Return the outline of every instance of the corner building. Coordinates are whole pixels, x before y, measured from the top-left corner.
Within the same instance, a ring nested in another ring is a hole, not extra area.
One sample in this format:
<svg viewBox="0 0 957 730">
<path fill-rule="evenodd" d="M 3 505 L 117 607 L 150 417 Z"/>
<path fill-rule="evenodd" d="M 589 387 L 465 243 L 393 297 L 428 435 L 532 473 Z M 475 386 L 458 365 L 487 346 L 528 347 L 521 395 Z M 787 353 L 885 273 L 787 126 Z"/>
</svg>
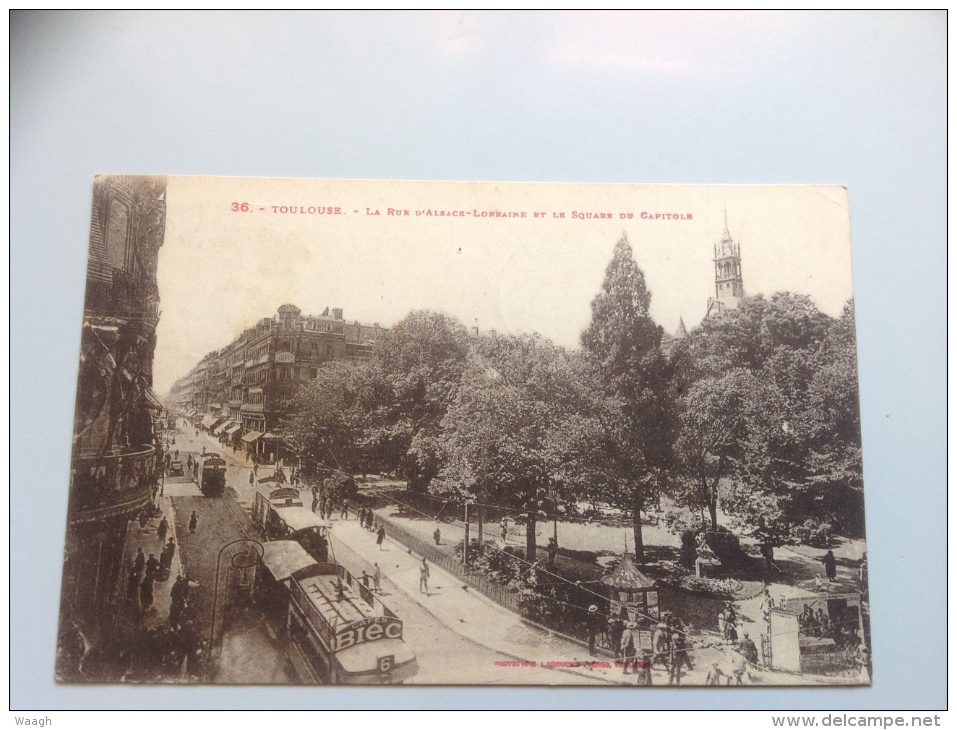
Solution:
<svg viewBox="0 0 957 730">
<path fill-rule="evenodd" d="M 371 359 L 375 342 L 387 332 L 376 323 L 369 325 L 344 320 L 342 309 L 326 309 L 320 316 L 302 315 L 301 310 L 292 304 L 279 306 L 276 316 L 261 320 L 224 348 L 207 354 L 186 376 L 175 383 L 171 391 L 171 399 L 203 426 L 234 447 L 242 447 L 259 460 L 270 463 L 277 459 L 281 440 L 278 425 L 299 386 L 316 377 L 323 364 L 334 361 L 360 362 Z"/>
</svg>

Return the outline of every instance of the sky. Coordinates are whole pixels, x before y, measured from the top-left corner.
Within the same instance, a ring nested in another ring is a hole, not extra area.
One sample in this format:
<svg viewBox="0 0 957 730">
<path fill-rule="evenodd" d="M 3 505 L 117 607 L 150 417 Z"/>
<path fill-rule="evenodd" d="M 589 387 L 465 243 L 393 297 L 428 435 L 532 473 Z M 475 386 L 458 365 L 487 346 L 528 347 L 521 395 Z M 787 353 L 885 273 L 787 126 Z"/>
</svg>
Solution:
<svg viewBox="0 0 957 730">
<path fill-rule="evenodd" d="M 576 348 L 616 242 L 626 235 L 652 294 L 651 316 L 668 331 L 698 325 L 714 292 L 713 247 L 727 229 L 740 246 L 746 294 L 786 291 L 809 295 L 821 310 L 835 317 L 852 293 L 847 194 L 843 188 L 814 186 L 699 186 L 404 182 L 173 177 L 168 180 L 166 238 L 160 251 L 158 275 L 162 314 L 158 329 L 153 385 L 161 395 L 208 352 L 224 346 L 261 318 L 274 316 L 279 306 L 292 302 L 306 314 L 321 314 L 327 307 L 344 309 L 344 318 L 390 327 L 414 309 L 435 309 L 457 317 L 464 326 L 510 333 L 537 332 L 563 346 Z"/>
</svg>

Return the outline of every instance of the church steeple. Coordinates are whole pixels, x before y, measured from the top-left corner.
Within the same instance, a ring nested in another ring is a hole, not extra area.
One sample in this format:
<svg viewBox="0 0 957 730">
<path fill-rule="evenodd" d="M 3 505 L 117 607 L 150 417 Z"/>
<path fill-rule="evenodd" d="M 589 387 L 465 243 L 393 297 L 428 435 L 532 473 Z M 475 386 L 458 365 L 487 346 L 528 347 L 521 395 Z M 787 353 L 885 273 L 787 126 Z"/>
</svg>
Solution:
<svg viewBox="0 0 957 730">
<path fill-rule="evenodd" d="M 708 302 L 708 314 L 728 308 L 736 308 L 740 299 L 744 297 L 743 280 L 742 276 L 739 244 L 734 241 L 730 233 L 727 218 L 727 213 L 725 209 L 724 230 L 720 241 L 714 245 L 715 283 L 715 294 Z"/>
</svg>

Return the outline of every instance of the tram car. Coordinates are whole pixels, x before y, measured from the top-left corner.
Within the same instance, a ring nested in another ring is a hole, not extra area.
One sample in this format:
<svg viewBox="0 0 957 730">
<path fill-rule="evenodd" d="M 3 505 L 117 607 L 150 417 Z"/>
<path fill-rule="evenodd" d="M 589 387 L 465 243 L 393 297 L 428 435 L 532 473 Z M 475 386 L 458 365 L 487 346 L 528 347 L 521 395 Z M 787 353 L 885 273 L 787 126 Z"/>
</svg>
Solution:
<svg viewBox="0 0 957 730">
<path fill-rule="evenodd" d="M 262 600 L 275 612 L 285 607 L 285 624 L 291 644 L 315 683 L 359 685 L 402 683 L 418 673 L 416 654 L 403 640 L 403 624 L 391 609 L 340 564 L 315 561 L 296 541 L 280 540 L 267 543 L 262 560 L 264 570 L 258 589 Z"/>
<path fill-rule="evenodd" d="M 257 492 L 253 507 L 253 522 L 266 540 L 294 540 L 317 561 L 324 562 L 328 560 L 328 532 L 330 524 L 300 504 L 287 504 L 286 498 L 271 500 L 267 495 Z M 298 489 L 287 490 L 298 494 Z M 284 490 L 273 490 L 271 495 Z"/>
<path fill-rule="evenodd" d="M 292 487 L 282 487 L 269 490 L 262 487 L 255 492 L 252 510 L 252 520 L 264 535 L 268 532 L 267 527 L 269 520 L 270 508 L 274 509 L 295 506 L 300 507 L 304 506 L 299 490 Z"/>
<path fill-rule="evenodd" d="M 226 484 L 226 463 L 223 457 L 215 453 L 200 455 L 198 472 L 199 482 L 199 488 L 202 494 L 207 497 L 218 497 L 224 493 Z"/>
</svg>

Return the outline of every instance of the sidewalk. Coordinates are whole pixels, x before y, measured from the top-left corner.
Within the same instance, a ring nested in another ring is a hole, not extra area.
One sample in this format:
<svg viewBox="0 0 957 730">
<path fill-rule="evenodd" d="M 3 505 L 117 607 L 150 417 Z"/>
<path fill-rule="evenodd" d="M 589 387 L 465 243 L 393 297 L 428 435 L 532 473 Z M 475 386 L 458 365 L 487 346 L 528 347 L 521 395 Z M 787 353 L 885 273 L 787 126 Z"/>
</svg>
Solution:
<svg viewBox="0 0 957 730">
<path fill-rule="evenodd" d="M 422 558 L 388 537 L 381 550 L 376 546 L 375 534 L 362 529 L 355 520 L 335 520 L 331 533 L 334 541 L 339 541 L 367 562 L 371 574 L 373 562 L 379 562 L 384 582 L 390 583 L 452 631 L 482 646 L 520 661 L 529 662 L 582 676 L 583 684 L 603 683 L 632 685 L 633 677 L 625 677 L 612 661 L 603 657 L 590 657 L 586 648 L 524 623 L 517 615 L 497 605 L 435 565 L 429 564 L 428 593 L 421 592 L 419 584 Z"/>
<path fill-rule="evenodd" d="M 145 556 L 148 558 L 152 552 L 158 560 L 165 541 L 172 537 L 177 546 L 167 581 L 154 581 L 153 604 L 145 611 L 141 609 L 138 591 L 134 599 L 126 598 L 126 604 L 129 608 L 128 619 L 133 626 L 151 629 L 164 624 L 168 619 L 171 601 L 169 593 L 175 580 L 182 572 L 180 541 L 176 533 L 174 512 L 169 495 L 159 498 L 159 504 L 168 522 L 169 527 L 164 541 L 160 541 L 157 535 L 157 528 L 162 517 L 151 518 L 147 523 L 145 528 L 140 528 L 138 520 L 131 521 L 128 533 L 123 565 L 120 575 L 120 589 L 125 597 L 127 587 L 126 582 L 131 570 L 136 555 L 137 547 L 142 547 Z"/>
</svg>

